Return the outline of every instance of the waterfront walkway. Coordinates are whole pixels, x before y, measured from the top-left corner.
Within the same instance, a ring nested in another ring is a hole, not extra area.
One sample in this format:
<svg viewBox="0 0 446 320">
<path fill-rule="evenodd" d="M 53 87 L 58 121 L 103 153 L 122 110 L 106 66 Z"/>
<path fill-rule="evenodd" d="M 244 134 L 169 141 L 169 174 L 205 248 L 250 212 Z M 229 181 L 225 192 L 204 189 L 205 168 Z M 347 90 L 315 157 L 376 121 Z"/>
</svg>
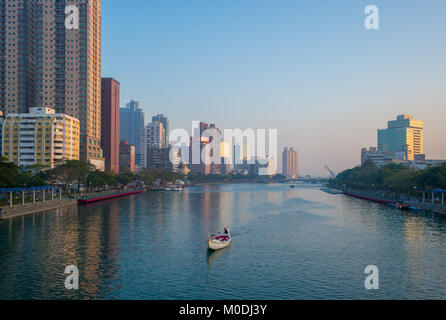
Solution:
<svg viewBox="0 0 446 320">
<path fill-rule="evenodd" d="M 371 192 L 367 192 L 349 189 L 343 189 L 344 194 L 377 202 L 390 204 L 399 203 L 407 204 L 416 209 L 430 211 L 442 214 L 446 214 L 446 207 L 444 204 L 444 194 L 442 194 L 441 200 L 436 200 L 434 193 L 429 192 L 425 192 L 422 200 L 418 198 L 410 197 L 403 195 L 398 195 L 395 193 L 390 193 L 382 191 Z M 427 201 L 425 196 L 431 193 L 430 201 Z M 441 203 L 437 202 L 441 201 Z"/>
<path fill-rule="evenodd" d="M 23 206 L 15 206 L 11 208 L 9 206 L 0 208 L 1 213 L 0 218 L 4 220 L 7 219 L 15 218 L 33 214 L 40 213 L 52 210 L 70 206 L 77 204 L 77 200 L 73 199 L 67 199 L 59 199 L 52 201 L 51 200 L 44 202 L 39 202 L 35 204 L 32 203 L 26 204 Z"/>
</svg>

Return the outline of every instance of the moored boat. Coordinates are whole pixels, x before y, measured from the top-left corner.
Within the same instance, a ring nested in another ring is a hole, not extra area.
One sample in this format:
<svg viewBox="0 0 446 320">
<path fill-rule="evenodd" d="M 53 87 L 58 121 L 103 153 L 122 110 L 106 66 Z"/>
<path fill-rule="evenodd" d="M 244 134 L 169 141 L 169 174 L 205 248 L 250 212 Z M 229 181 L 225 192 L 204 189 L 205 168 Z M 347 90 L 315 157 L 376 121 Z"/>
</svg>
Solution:
<svg viewBox="0 0 446 320">
<path fill-rule="evenodd" d="M 395 205 L 397 209 L 404 210 L 409 210 L 411 209 L 410 205 L 402 203 L 396 203 Z"/>
<path fill-rule="evenodd" d="M 166 187 L 162 190 L 167 191 L 183 191 L 183 188 L 180 186 L 173 186 L 171 187 Z"/>
<path fill-rule="evenodd" d="M 230 231 L 225 228 L 225 232 L 221 234 L 217 234 L 215 235 L 211 234 L 208 239 L 208 244 L 210 249 L 215 250 L 219 250 L 228 247 L 231 243 L 231 237 L 229 232 Z"/>
</svg>

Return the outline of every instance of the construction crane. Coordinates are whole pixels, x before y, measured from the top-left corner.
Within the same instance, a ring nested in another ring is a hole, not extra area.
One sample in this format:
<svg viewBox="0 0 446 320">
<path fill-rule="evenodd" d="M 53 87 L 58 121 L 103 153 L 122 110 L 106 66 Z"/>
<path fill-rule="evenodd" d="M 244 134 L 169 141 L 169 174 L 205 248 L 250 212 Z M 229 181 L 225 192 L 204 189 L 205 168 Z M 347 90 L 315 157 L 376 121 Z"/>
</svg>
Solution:
<svg viewBox="0 0 446 320">
<path fill-rule="evenodd" d="M 336 176 L 334 172 L 326 165 L 325 166 L 325 167 L 330 173 L 334 180 L 335 178 L 336 180 Z"/>
</svg>

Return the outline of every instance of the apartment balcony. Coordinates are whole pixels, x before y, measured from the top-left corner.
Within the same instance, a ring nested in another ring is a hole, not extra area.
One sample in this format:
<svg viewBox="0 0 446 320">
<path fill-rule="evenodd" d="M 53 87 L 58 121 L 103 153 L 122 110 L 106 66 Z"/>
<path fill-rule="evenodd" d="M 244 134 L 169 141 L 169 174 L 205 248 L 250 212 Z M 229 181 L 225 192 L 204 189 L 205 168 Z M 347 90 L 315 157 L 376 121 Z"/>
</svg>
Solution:
<svg viewBox="0 0 446 320">
<path fill-rule="evenodd" d="M 20 157 L 20 161 L 34 161 L 35 157 L 34 155 L 22 155 L 21 153 Z"/>
<path fill-rule="evenodd" d="M 32 160 L 19 160 L 19 166 L 27 166 L 34 165 L 35 163 L 34 159 Z"/>
<path fill-rule="evenodd" d="M 19 128 L 21 129 L 19 130 L 25 130 L 32 131 L 36 128 L 35 127 L 34 125 L 29 125 L 21 124 Z"/>
<path fill-rule="evenodd" d="M 35 143 L 20 143 L 20 148 L 32 148 L 32 150 L 35 146 Z"/>
<path fill-rule="evenodd" d="M 32 144 L 25 145 L 21 144 L 20 146 L 20 150 L 21 149 L 23 153 L 32 152 L 33 154 L 35 147 L 35 145 L 34 144 L 30 145 Z"/>
</svg>

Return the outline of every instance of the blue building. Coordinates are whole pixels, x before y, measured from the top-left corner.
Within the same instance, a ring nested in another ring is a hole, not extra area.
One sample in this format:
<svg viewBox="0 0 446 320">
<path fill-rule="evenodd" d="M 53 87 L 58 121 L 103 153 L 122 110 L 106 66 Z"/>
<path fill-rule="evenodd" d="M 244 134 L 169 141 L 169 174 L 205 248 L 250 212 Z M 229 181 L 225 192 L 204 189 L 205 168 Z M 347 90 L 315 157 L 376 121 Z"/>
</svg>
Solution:
<svg viewBox="0 0 446 320">
<path fill-rule="evenodd" d="M 143 111 L 140 107 L 140 103 L 136 101 L 132 100 L 127 104 L 126 103 L 126 108 L 120 108 L 120 141 L 126 141 L 130 144 L 135 146 L 135 164 L 139 166 L 141 157 L 141 139 L 142 131 L 144 127 L 145 120 L 145 116 Z"/>
</svg>

